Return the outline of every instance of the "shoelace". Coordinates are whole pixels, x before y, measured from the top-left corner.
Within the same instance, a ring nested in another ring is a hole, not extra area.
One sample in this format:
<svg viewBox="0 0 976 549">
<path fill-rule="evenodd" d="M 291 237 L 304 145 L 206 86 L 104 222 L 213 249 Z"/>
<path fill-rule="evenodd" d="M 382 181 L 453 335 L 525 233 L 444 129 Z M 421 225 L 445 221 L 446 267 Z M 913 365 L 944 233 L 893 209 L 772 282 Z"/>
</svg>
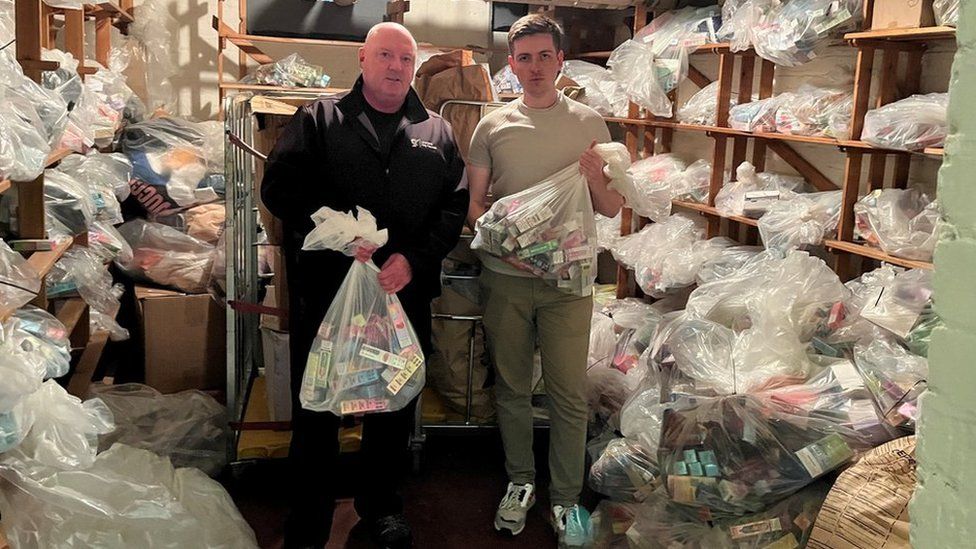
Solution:
<svg viewBox="0 0 976 549">
<path fill-rule="evenodd" d="M 503 508 L 510 509 L 516 509 L 521 507 L 523 498 L 524 498 L 528 491 L 525 485 L 513 486 L 513 489 L 508 491 L 501 505 Z"/>
</svg>

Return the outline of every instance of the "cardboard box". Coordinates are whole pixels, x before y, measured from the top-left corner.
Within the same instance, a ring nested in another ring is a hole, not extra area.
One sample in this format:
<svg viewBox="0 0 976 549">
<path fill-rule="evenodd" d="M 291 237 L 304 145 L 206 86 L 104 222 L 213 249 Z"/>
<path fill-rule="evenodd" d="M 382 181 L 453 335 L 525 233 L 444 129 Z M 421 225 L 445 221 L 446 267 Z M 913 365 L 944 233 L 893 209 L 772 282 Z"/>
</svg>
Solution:
<svg viewBox="0 0 976 549">
<path fill-rule="evenodd" d="M 916 28 L 934 26 L 935 22 L 932 0 L 875 0 L 872 15 L 872 30 L 904 28 Z"/>
<path fill-rule="evenodd" d="M 136 285 L 135 290 L 136 308 L 139 319 L 145 353 L 145 383 L 164 393 L 170 393 L 188 389 L 224 389 L 226 382 L 226 310 L 207 294 L 189 295 L 169 290 L 150 288 Z"/>
<path fill-rule="evenodd" d="M 262 325 L 261 330 L 264 364 L 264 375 L 266 382 L 266 395 L 270 421 L 290 421 L 292 417 L 291 376 L 289 337 L 289 333 L 279 332 Z"/>
</svg>

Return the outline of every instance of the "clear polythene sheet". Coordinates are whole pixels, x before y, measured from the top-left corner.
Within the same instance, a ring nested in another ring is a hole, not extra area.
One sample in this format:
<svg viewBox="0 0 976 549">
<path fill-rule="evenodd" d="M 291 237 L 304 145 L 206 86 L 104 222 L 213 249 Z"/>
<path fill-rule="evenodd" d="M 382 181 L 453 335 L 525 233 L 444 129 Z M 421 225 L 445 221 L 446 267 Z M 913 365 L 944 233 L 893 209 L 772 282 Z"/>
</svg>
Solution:
<svg viewBox="0 0 976 549">
<path fill-rule="evenodd" d="M 425 383 L 424 357 L 418 338 L 397 297 L 386 293 L 379 284 L 377 267 L 371 262 L 354 261 L 322 322 L 309 354 L 300 393 L 302 407 L 315 411 L 329 411 L 339 416 L 400 410 L 419 394 Z"/>
</svg>

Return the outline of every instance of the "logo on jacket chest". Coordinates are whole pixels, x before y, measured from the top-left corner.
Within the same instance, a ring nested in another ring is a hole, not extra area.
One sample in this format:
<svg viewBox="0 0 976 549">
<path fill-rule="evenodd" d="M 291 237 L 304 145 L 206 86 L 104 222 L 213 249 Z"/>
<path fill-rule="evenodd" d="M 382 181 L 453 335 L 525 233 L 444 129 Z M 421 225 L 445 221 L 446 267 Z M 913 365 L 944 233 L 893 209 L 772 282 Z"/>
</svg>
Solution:
<svg viewBox="0 0 976 549">
<path fill-rule="evenodd" d="M 438 149 L 434 143 L 417 138 L 411 138 L 410 140 L 413 148 L 421 148 L 430 150 L 434 151 L 438 151 Z"/>
</svg>

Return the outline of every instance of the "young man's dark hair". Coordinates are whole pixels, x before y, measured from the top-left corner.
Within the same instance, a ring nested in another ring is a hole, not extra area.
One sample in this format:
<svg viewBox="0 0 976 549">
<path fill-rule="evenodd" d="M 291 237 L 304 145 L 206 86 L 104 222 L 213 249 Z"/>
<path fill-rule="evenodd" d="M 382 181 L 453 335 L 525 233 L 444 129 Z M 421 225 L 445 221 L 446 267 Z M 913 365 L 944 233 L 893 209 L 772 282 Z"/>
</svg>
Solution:
<svg viewBox="0 0 976 549">
<path fill-rule="evenodd" d="M 511 27 L 508 34 L 508 44 L 510 53 L 514 51 L 514 42 L 519 39 L 528 36 L 539 34 L 551 34 L 557 52 L 562 50 L 561 45 L 564 33 L 561 27 L 551 18 L 541 14 L 531 14 L 518 19 Z"/>
</svg>

